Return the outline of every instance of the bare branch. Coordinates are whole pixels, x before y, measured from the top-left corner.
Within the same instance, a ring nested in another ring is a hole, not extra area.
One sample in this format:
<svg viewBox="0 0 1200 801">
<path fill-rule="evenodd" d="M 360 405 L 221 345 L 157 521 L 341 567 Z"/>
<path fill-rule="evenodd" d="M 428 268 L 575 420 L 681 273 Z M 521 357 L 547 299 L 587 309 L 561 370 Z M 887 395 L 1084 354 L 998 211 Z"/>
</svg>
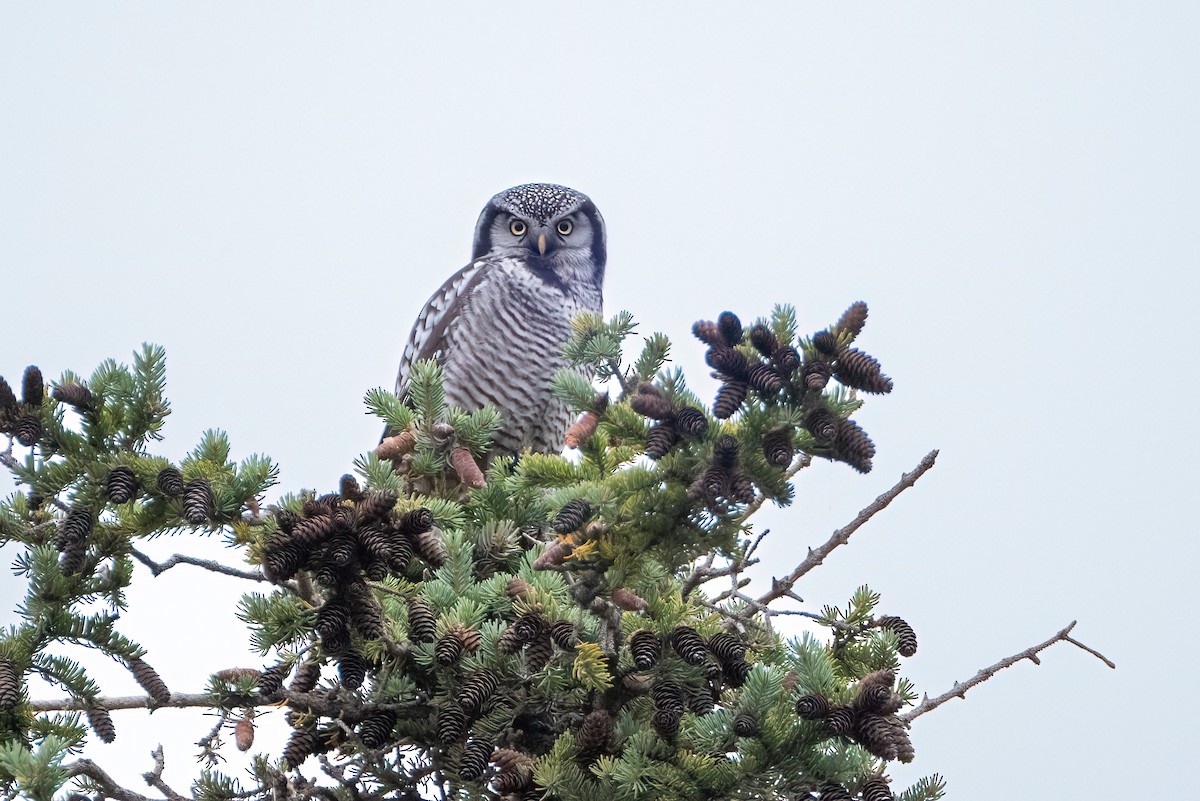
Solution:
<svg viewBox="0 0 1200 801">
<path fill-rule="evenodd" d="M 248 571 L 224 565 L 213 560 L 201 559 L 181 554 L 175 554 L 163 562 L 159 563 L 154 561 L 149 557 L 135 548 L 130 548 L 131 555 L 148 567 L 153 575 L 157 576 L 179 564 L 188 564 L 221 574 L 257 581 L 268 581 L 259 570 Z"/>
<path fill-rule="evenodd" d="M 163 793 L 165 797 L 171 801 L 191 801 L 172 789 L 162 778 L 162 774 L 165 768 L 165 758 L 161 743 L 152 753 L 155 765 L 153 770 L 144 773 L 143 777 L 148 784 Z"/>
<path fill-rule="evenodd" d="M 784 579 L 772 579 L 772 589 L 758 599 L 758 603 L 764 606 L 788 594 L 799 579 L 818 565 L 836 548 L 847 543 L 852 534 L 875 515 L 885 508 L 906 489 L 914 485 L 917 480 L 934 465 L 938 453 L 936 449 L 925 456 L 913 471 L 904 474 L 895 485 L 861 510 L 849 524 L 835 531 L 824 544 L 815 549 L 810 549 L 806 558 Z"/>
<path fill-rule="evenodd" d="M 964 698 L 967 691 L 989 679 L 1001 670 L 1027 659 L 1036 664 L 1041 664 L 1038 653 L 1061 641 L 1069 642 L 1098 658 L 1109 667 L 1115 669 L 1117 665 L 1097 651 L 1081 643 L 1069 636 L 1077 621 L 1074 621 L 1044 642 L 1007 657 L 988 667 L 982 669 L 973 677 L 962 683 L 956 682 L 952 689 L 932 699 L 925 695 L 919 705 L 898 716 L 902 721 L 908 722 L 955 698 Z"/>
<path fill-rule="evenodd" d="M 91 780 L 101 787 L 105 797 L 115 798 L 119 801 L 155 801 L 149 797 L 127 789 L 121 786 L 92 760 L 83 758 L 64 766 L 69 776 L 82 776 Z"/>
<path fill-rule="evenodd" d="M 281 700 L 297 708 L 308 708 L 315 714 L 327 717 L 340 717 L 348 708 L 367 710 L 385 709 L 416 716 L 427 715 L 431 708 L 420 698 L 405 702 L 391 703 L 363 703 L 343 698 L 333 698 L 323 693 L 298 693 L 284 688 L 268 696 L 235 696 L 232 706 L 247 708 L 266 707 L 277 708 Z M 33 712 L 86 710 L 90 704 L 100 704 L 110 711 L 126 709 L 200 708 L 215 709 L 220 707 L 212 695 L 205 693 L 173 693 L 169 702 L 160 705 L 147 695 L 99 697 L 86 702 L 74 697 L 29 702 Z"/>
</svg>

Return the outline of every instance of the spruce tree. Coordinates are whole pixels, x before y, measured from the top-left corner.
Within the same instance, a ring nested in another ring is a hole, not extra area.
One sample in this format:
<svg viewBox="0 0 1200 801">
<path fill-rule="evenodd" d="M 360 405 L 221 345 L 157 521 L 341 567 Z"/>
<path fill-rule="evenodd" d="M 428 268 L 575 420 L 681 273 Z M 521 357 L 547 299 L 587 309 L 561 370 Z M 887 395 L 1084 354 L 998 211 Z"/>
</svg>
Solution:
<svg viewBox="0 0 1200 801">
<path fill-rule="evenodd" d="M 709 404 L 667 365 L 671 342 L 661 333 L 638 340 L 631 315 L 579 317 L 564 353 L 596 378 L 560 372 L 553 389 L 579 412 L 564 455 L 490 456 L 489 446 L 500 421 L 494 410 L 447 408 L 436 363 L 417 364 L 406 404 L 382 388 L 366 393 L 366 406 L 396 433 L 356 461 L 357 474 L 331 480 L 327 493 L 287 493 L 264 505 L 278 471 L 265 455 L 232 462 L 225 433 L 211 430 L 178 465 L 152 453 L 168 412 L 163 349 L 145 345 L 129 366 L 107 360 L 86 379 L 68 372 L 49 388 L 37 367 L 27 368 L 18 393 L 0 378 L 0 427 L 10 446 L 0 457 L 21 486 L 0 508 L 0 539 L 24 545 L 16 569 L 28 584 L 19 624 L 0 634 L 0 781 L 8 791 L 43 801 L 73 793 L 138 801 L 147 795 L 118 785 L 100 765 L 73 755 L 89 735 L 110 744 L 117 736 L 107 699 L 84 665 L 57 652 L 63 643 L 84 644 L 124 663 L 145 694 L 138 706 L 205 706 L 231 726 L 238 749 L 262 748 L 248 782 L 205 768 L 188 791 L 165 787 L 160 750 L 146 780 L 160 796 L 217 800 L 246 798 L 695 799 L 937 799 L 945 790 L 937 773 L 905 789 L 890 785 L 888 763 L 914 759 L 910 722 L 1009 665 L 1070 637 L 1071 626 L 935 698 L 923 697 L 903 674 L 903 660 L 917 651 L 917 635 L 902 617 L 881 612 L 881 597 L 864 584 L 846 603 L 790 611 L 823 626 L 825 636 L 784 637 L 773 623 L 801 578 L 935 464 L 936 451 L 763 593 L 752 593 L 743 573 L 772 547 L 751 521 L 763 504 L 789 505 L 795 476 L 814 459 L 833 459 L 860 473 L 870 472 L 876 445 L 852 417 L 867 395 L 887 395 L 893 382 L 857 343 L 867 318 L 867 305 L 855 302 L 834 325 L 803 337 L 787 306 L 747 326 L 729 311 L 693 327 L 721 386 Z M 266 662 L 261 670 L 215 669 L 204 692 L 178 692 L 147 662 L 148 648 L 121 635 L 117 614 L 132 582 L 165 570 L 137 549 L 143 539 L 167 533 L 223 533 L 241 567 L 189 559 L 213 571 L 272 582 L 274 590 L 245 594 L 240 615 Z M 255 718 L 283 706 L 292 732 L 285 743 L 255 742 Z M 26 685 L 36 675 L 67 691 L 62 701 L 29 699 Z"/>
</svg>

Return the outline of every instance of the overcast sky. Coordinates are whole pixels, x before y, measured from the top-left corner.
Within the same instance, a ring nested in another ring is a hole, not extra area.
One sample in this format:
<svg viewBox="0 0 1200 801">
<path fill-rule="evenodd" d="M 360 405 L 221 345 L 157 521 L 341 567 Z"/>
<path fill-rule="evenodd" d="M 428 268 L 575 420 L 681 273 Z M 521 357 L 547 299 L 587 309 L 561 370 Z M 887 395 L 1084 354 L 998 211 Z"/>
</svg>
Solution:
<svg viewBox="0 0 1200 801">
<path fill-rule="evenodd" d="M 165 4 L 0 4 L 0 272 L 7 315 L 0 370 L 12 382 L 30 362 L 52 376 L 130 355 L 145 340 L 167 347 L 172 414 L 157 452 L 178 459 L 209 426 L 228 429 L 237 456 L 265 451 L 282 465 L 282 489 L 331 488 L 380 430 L 360 405 L 367 388 L 391 384 L 410 323 L 432 290 L 468 260 L 475 216 L 492 193 L 528 180 L 565 183 L 591 195 L 609 223 L 607 310 L 630 309 L 646 331 L 666 331 L 702 395 L 714 390 L 689 324 L 729 308 L 749 319 L 791 302 L 807 331 L 830 324 L 850 301 L 866 299 L 872 311 L 860 345 L 880 359 L 897 388 L 856 415 L 879 449 L 871 475 L 823 462 L 802 474 L 794 507 L 762 514 L 768 559 L 780 574 L 936 447 L 937 467 L 797 588 L 814 612 L 867 582 L 916 627 L 921 647 L 903 671 L 932 695 L 1079 619 L 1075 634 L 1119 663 L 1117 672 L 1062 644 L 914 723 L 915 763 L 892 770 L 898 787 L 936 770 L 958 799 L 1163 797 L 1186 794 L 1197 746 L 1192 593 L 1198 550 L 1191 495 L 1197 483 L 1196 271 L 1200 260 L 1200 63 L 1194 2 L 1092 3 L 683 4 Z M 256 662 L 231 611 L 242 585 L 181 568 L 153 581 L 142 571 L 124 625 L 175 691 L 199 691 L 212 669 Z M 167 743 L 168 778 L 185 789 L 207 721 L 169 711 L 116 714 L 118 741 L 87 752 L 138 786 L 154 743 Z M 96 674 L 111 695 L 135 689 L 121 670 L 102 664 Z M 23 586 L 0 577 L 0 612 L 8 621 Z M 206 547 L 183 537 L 149 544 L 155 555 Z M 283 734 L 273 729 L 257 745 L 277 755 Z"/>
</svg>

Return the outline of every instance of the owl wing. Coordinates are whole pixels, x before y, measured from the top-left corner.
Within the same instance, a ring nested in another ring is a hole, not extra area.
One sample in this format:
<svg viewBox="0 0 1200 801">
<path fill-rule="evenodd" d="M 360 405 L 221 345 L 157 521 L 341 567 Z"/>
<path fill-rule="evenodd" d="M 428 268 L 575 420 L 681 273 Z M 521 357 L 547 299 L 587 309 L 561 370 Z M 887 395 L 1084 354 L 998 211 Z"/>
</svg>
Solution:
<svg viewBox="0 0 1200 801">
<path fill-rule="evenodd" d="M 463 300 L 482 277 L 490 262 L 486 259 L 479 259 L 461 269 L 448 279 L 427 302 L 419 314 L 410 334 L 401 359 L 395 387 L 396 395 L 403 398 L 407 392 L 408 380 L 412 365 L 419 360 L 432 359 L 444 364 L 448 350 L 450 327 L 461 311 Z"/>
</svg>

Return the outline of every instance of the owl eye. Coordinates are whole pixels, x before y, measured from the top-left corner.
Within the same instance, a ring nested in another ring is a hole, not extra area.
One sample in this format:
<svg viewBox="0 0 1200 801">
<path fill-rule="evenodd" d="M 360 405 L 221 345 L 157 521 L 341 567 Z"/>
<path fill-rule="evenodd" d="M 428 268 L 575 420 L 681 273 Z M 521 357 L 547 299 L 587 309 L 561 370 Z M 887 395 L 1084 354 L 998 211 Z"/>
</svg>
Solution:
<svg viewBox="0 0 1200 801">
<path fill-rule="evenodd" d="M 558 233 L 564 236 L 569 235 L 573 229 L 573 224 L 570 219 L 565 219 L 558 222 L 557 227 Z"/>
<path fill-rule="evenodd" d="M 519 237 L 524 235 L 527 230 L 526 224 L 522 221 L 514 218 L 509 224 L 510 231 L 513 235 Z"/>
</svg>

